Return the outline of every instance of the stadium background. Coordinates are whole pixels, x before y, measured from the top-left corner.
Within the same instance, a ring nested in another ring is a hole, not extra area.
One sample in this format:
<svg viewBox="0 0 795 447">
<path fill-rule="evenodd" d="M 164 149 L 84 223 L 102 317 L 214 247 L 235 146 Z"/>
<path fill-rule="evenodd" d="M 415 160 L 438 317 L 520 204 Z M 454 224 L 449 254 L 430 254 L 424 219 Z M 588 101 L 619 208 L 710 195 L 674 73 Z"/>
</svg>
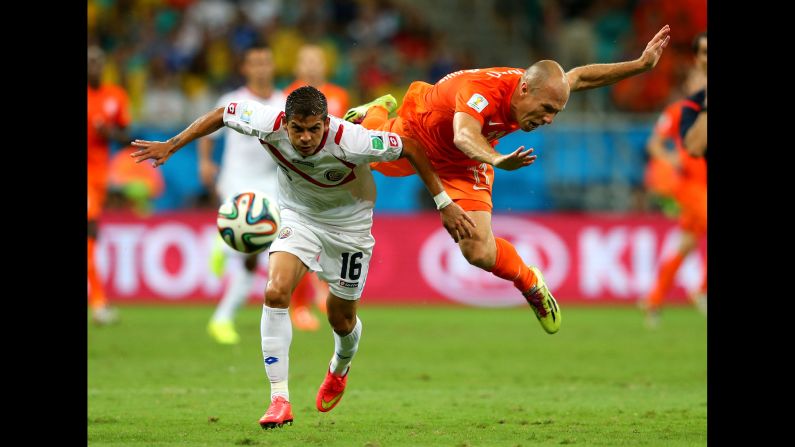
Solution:
<svg viewBox="0 0 795 447">
<path fill-rule="evenodd" d="M 665 23 L 672 25 L 672 41 L 655 69 L 610 87 L 575 93 L 554 125 L 530 133 L 516 132 L 503 138 L 497 149 L 504 153 L 520 145 L 535 148 L 539 158 L 531 168 L 497 174 L 493 196 L 496 233 L 515 243 L 524 259 L 543 268 L 561 301 L 632 302 L 651 288 L 659 260 L 676 245 L 678 231 L 674 220 L 663 215 L 659 202 L 644 189 L 645 141 L 662 106 L 684 96 L 680 86 L 692 65 L 691 38 L 706 27 L 706 1 L 694 0 L 441 1 L 397 0 L 328 1 L 88 0 L 88 44 L 98 44 L 108 53 L 103 79 L 123 85 L 130 95 L 133 121 L 130 133 L 135 138 L 158 140 L 168 138 L 211 107 L 221 94 L 242 84 L 238 69 L 243 47 L 259 39 L 271 44 L 276 62 L 276 86 L 281 89 L 292 82 L 297 48 L 306 41 L 320 44 L 327 54 L 330 81 L 348 89 L 352 106 L 389 92 L 399 97 L 413 79 L 434 83 L 445 74 L 463 68 L 495 66 L 525 67 L 540 58 L 554 58 L 566 69 L 590 63 L 629 60 L 639 56 L 649 38 Z M 161 168 L 162 184 L 150 202 L 133 208 L 111 175 L 112 190 L 98 245 L 98 266 L 112 301 L 213 301 L 220 296 L 221 282 L 209 274 L 205 260 L 213 237 L 215 198 L 199 182 L 195 142 Z M 432 202 L 417 177 L 389 178 L 375 173 L 379 194 L 375 209 L 374 234 L 377 240 L 372 274 L 365 293 L 365 301 L 461 301 L 479 305 L 522 304 L 521 298 L 495 288 L 500 282 L 466 263 L 452 244 L 437 237 Z M 696 288 L 707 249 L 703 247 L 688 258 L 676 278 L 673 302 L 684 302 L 685 290 Z M 257 280 L 263 286 L 268 268 L 261 264 Z M 128 159 L 115 145 L 117 167 Z M 444 291 L 447 280 L 468 285 Z M 215 150 L 214 157 L 220 162 L 223 150 Z"/>
<path fill-rule="evenodd" d="M 554 124 L 530 133 L 516 132 L 503 139 L 497 149 L 504 153 L 522 144 L 534 147 L 539 157 L 532 167 L 496 174 L 494 233 L 511 241 L 526 261 L 540 265 L 565 314 L 562 330 L 553 336 L 544 333 L 514 289 L 468 265 L 439 224 L 438 217 L 416 177 L 394 179 L 374 174 L 379 191 L 373 233 L 377 241 L 360 311 L 366 330 L 345 400 L 332 413 L 317 413 L 313 401 L 332 347 L 327 327 L 315 332 L 295 331 L 290 356 L 290 390 L 296 418 L 294 427 L 263 433 L 256 421 L 268 405 L 268 387 L 260 353 L 260 292 L 253 293 L 235 321 L 242 338 L 238 346 L 220 346 L 206 334 L 206 325 L 228 277 L 219 279 L 209 272 L 208 257 L 215 234 L 215 199 L 200 185 L 195 144 L 187 147 L 156 171 L 162 181 L 157 196 L 145 202 L 122 183 L 129 163 L 123 147 L 111 147 L 117 156 L 108 205 L 102 219 L 96 259 L 112 305 L 119 305 L 121 322 L 112 326 L 87 325 L 88 445 L 337 445 L 341 446 L 440 445 L 707 445 L 707 374 L 706 319 L 686 305 L 685 290 L 697 286 L 707 250 L 704 245 L 682 265 L 658 330 L 648 330 L 634 301 L 652 286 L 659 262 L 679 241 L 676 222 L 644 188 L 645 142 L 662 107 L 684 95 L 679 88 L 691 65 L 690 40 L 706 27 L 706 0 L 384 0 L 380 1 L 282 0 L 89 0 L 88 5 L 88 44 L 99 44 L 107 54 L 104 79 L 121 84 L 132 98 L 132 138 L 165 139 L 211 107 L 218 96 L 243 82 L 236 72 L 244 46 L 261 37 L 271 45 L 277 60 L 277 88 L 290 84 L 296 49 L 303 41 L 321 43 L 328 53 L 331 81 L 346 88 L 354 105 L 388 92 L 399 97 L 412 80 L 434 81 L 456 69 L 495 66 L 525 67 L 542 57 L 558 60 L 566 70 L 584 64 L 635 59 L 662 24 L 671 24 L 672 40 L 655 69 L 607 88 L 575 93 Z M 261 264 L 254 289 L 263 290 L 268 267 Z"/>
</svg>

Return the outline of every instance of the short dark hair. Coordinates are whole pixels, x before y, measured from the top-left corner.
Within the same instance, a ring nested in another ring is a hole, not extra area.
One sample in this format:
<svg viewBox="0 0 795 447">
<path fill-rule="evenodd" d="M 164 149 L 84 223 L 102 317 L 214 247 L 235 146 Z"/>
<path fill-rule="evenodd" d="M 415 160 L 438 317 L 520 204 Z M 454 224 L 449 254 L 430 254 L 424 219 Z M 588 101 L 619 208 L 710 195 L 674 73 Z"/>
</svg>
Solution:
<svg viewBox="0 0 795 447">
<path fill-rule="evenodd" d="M 707 37 L 707 31 L 705 30 L 706 31 L 700 33 L 695 36 L 692 42 L 691 47 L 692 50 L 694 54 L 698 54 L 699 49 L 700 41 L 702 38 L 706 39 Z"/>
<path fill-rule="evenodd" d="M 249 51 L 256 50 L 271 50 L 271 49 L 267 42 L 263 40 L 257 40 L 253 42 L 252 42 L 243 49 L 244 54 L 245 53 Z"/>
<path fill-rule="evenodd" d="M 298 115 L 303 117 L 320 115 L 324 121 L 328 115 L 328 109 L 326 97 L 317 89 L 311 86 L 306 85 L 298 88 L 289 94 L 286 100 L 285 111 L 285 118 L 289 121 L 292 116 Z"/>
<path fill-rule="evenodd" d="M 262 41 L 257 41 L 244 48 L 241 54 L 244 60 L 248 57 L 251 52 L 256 51 L 272 51 L 270 47 L 268 46 L 266 42 Z"/>
</svg>

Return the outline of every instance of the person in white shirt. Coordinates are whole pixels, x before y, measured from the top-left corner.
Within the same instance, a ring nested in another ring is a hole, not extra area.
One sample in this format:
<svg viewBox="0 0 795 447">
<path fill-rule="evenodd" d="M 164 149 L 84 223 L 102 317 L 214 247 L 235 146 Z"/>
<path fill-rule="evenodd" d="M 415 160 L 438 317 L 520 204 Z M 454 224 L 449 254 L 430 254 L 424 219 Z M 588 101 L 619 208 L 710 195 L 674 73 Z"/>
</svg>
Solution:
<svg viewBox="0 0 795 447">
<path fill-rule="evenodd" d="M 293 421 L 287 381 L 292 328 L 288 314 L 291 293 L 307 270 L 314 270 L 330 287 L 327 303 L 328 319 L 333 331 L 335 350 L 316 398 L 316 408 L 323 413 L 339 404 L 347 383 L 349 368 L 361 337 L 362 323 L 355 312 L 365 284 L 374 243 L 371 229 L 376 190 L 369 163 L 407 158 L 433 196 L 441 215 L 443 225 L 456 242 L 473 235 L 474 223 L 461 208 L 450 200 L 419 143 L 387 131 L 373 131 L 328 115 L 326 97 L 311 85 L 294 90 L 287 98 L 284 112 L 252 101 L 235 101 L 206 113 L 177 135 L 165 142 L 135 140 L 132 144 L 140 149 L 131 155 L 138 162 L 151 159 L 153 166 L 158 167 L 183 146 L 226 125 L 241 133 L 256 137 L 279 166 L 279 204 L 282 227 L 279 236 L 270 247 L 269 276 L 261 322 L 262 350 L 266 373 L 271 383 L 271 405 L 259 422 L 262 428 L 280 427 Z"/>
<path fill-rule="evenodd" d="M 199 164 L 199 176 L 206 188 L 215 190 L 219 199 L 223 200 L 245 191 L 255 190 L 263 192 L 274 199 L 278 198 L 278 185 L 276 177 L 277 165 L 270 157 L 263 156 L 261 144 L 257 140 L 229 129 L 223 132 L 225 146 L 220 169 L 211 157 L 216 142 L 222 132 L 216 132 L 198 140 Z M 210 269 L 219 277 L 223 275 L 228 255 L 241 260 L 244 267 L 230 272 L 231 277 L 220 301 L 208 324 L 208 333 L 220 344 L 237 344 L 240 338 L 234 326 L 234 318 L 240 306 L 245 303 L 253 287 L 260 254 L 244 255 L 232 249 L 219 236 L 213 247 L 210 259 Z M 215 107 L 224 107 L 232 101 L 249 100 L 273 107 L 282 109 L 286 98 L 282 91 L 275 88 L 273 81 L 275 67 L 272 50 L 264 45 L 253 45 L 244 51 L 241 72 L 246 81 L 245 85 L 222 96 Z M 306 302 L 301 305 L 297 308 L 293 306 L 292 318 L 296 328 L 304 330 L 317 330 L 320 322 L 311 314 Z M 305 294 L 307 290 L 319 289 L 325 294 L 329 289 L 311 273 L 302 278 L 301 292 Z"/>
</svg>

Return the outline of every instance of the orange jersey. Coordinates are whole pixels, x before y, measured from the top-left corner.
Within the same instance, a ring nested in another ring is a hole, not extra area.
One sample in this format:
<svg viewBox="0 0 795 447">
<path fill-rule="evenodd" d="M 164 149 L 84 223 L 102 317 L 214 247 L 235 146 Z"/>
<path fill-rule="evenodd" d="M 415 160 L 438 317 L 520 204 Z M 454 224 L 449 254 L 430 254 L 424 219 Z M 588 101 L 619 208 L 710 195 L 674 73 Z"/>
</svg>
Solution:
<svg viewBox="0 0 795 447">
<path fill-rule="evenodd" d="M 89 171 L 100 170 L 107 170 L 109 153 L 108 141 L 99 134 L 96 127 L 104 123 L 111 124 L 121 127 L 127 127 L 130 122 L 129 101 L 127 95 L 123 89 L 114 85 L 103 84 L 97 89 L 93 89 L 89 85 L 87 95 L 87 114 L 88 128 L 87 132 L 88 150 L 87 162 Z"/>
<path fill-rule="evenodd" d="M 407 122 L 411 135 L 417 138 L 425 147 L 429 158 L 436 168 L 440 168 L 444 165 L 475 166 L 481 163 L 471 159 L 454 145 L 453 117 L 457 111 L 467 113 L 482 124 L 482 135 L 493 145 L 500 138 L 519 129 L 519 124 L 512 119 L 510 111 L 510 99 L 524 72 L 523 69 L 507 67 L 494 67 L 482 69 L 463 70 L 449 74 L 433 85 L 418 81 L 411 84 L 401 107 L 397 114 Z"/>
<path fill-rule="evenodd" d="M 88 88 L 87 111 L 87 119 L 88 123 L 87 138 L 88 145 L 87 152 L 87 183 L 88 219 L 93 220 L 98 219 L 104 206 L 109 166 L 109 148 L 108 141 L 97 132 L 97 127 L 103 124 L 125 127 L 130 124 L 130 116 L 127 96 L 122 88 L 112 85 L 102 85 L 99 89 Z"/>
<path fill-rule="evenodd" d="M 679 222 L 682 228 L 697 235 L 705 234 L 707 227 L 707 170 L 706 161 L 701 157 L 695 157 L 690 155 L 683 146 L 680 131 L 682 112 L 684 108 L 697 108 L 697 104 L 686 99 L 675 102 L 667 107 L 658 120 L 653 131 L 665 139 L 673 140 L 680 159 L 680 180 L 675 187 L 674 195 L 681 208 Z"/>
<path fill-rule="evenodd" d="M 694 108 L 698 106 L 691 101 L 686 99 L 673 103 L 664 109 L 653 130 L 664 139 L 669 139 L 674 141 L 680 160 L 682 180 L 688 182 L 694 182 L 706 187 L 707 181 L 707 170 L 706 161 L 701 157 L 697 157 L 691 156 L 683 146 L 680 134 L 680 127 L 683 107 Z"/>
<path fill-rule="evenodd" d="M 326 96 L 328 107 L 328 114 L 342 118 L 349 108 L 349 96 L 346 90 L 334 84 L 326 82 L 317 89 Z M 307 83 L 299 80 L 296 80 L 284 89 L 284 94 L 288 95 L 293 91 L 300 87 L 307 85 Z"/>
</svg>

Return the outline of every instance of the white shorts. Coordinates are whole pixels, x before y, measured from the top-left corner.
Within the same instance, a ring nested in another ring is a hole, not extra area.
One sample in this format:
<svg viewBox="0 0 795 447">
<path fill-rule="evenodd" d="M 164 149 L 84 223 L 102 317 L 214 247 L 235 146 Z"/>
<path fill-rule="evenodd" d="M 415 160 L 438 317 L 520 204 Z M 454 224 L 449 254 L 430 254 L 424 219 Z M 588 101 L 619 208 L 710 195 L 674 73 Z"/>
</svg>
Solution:
<svg viewBox="0 0 795 447">
<path fill-rule="evenodd" d="M 278 237 L 272 244 L 269 250 L 272 253 L 281 251 L 290 253 L 296 256 L 311 270 L 316 271 L 321 279 L 328 283 L 331 293 L 346 300 L 357 300 L 361 297 L 366 280 L 375 240 L 370 232 L 362 233 L 344 233 L 338 228 L 311 221 L 290 210 L 281 209 L 281 229 Z"/>
</svg>

